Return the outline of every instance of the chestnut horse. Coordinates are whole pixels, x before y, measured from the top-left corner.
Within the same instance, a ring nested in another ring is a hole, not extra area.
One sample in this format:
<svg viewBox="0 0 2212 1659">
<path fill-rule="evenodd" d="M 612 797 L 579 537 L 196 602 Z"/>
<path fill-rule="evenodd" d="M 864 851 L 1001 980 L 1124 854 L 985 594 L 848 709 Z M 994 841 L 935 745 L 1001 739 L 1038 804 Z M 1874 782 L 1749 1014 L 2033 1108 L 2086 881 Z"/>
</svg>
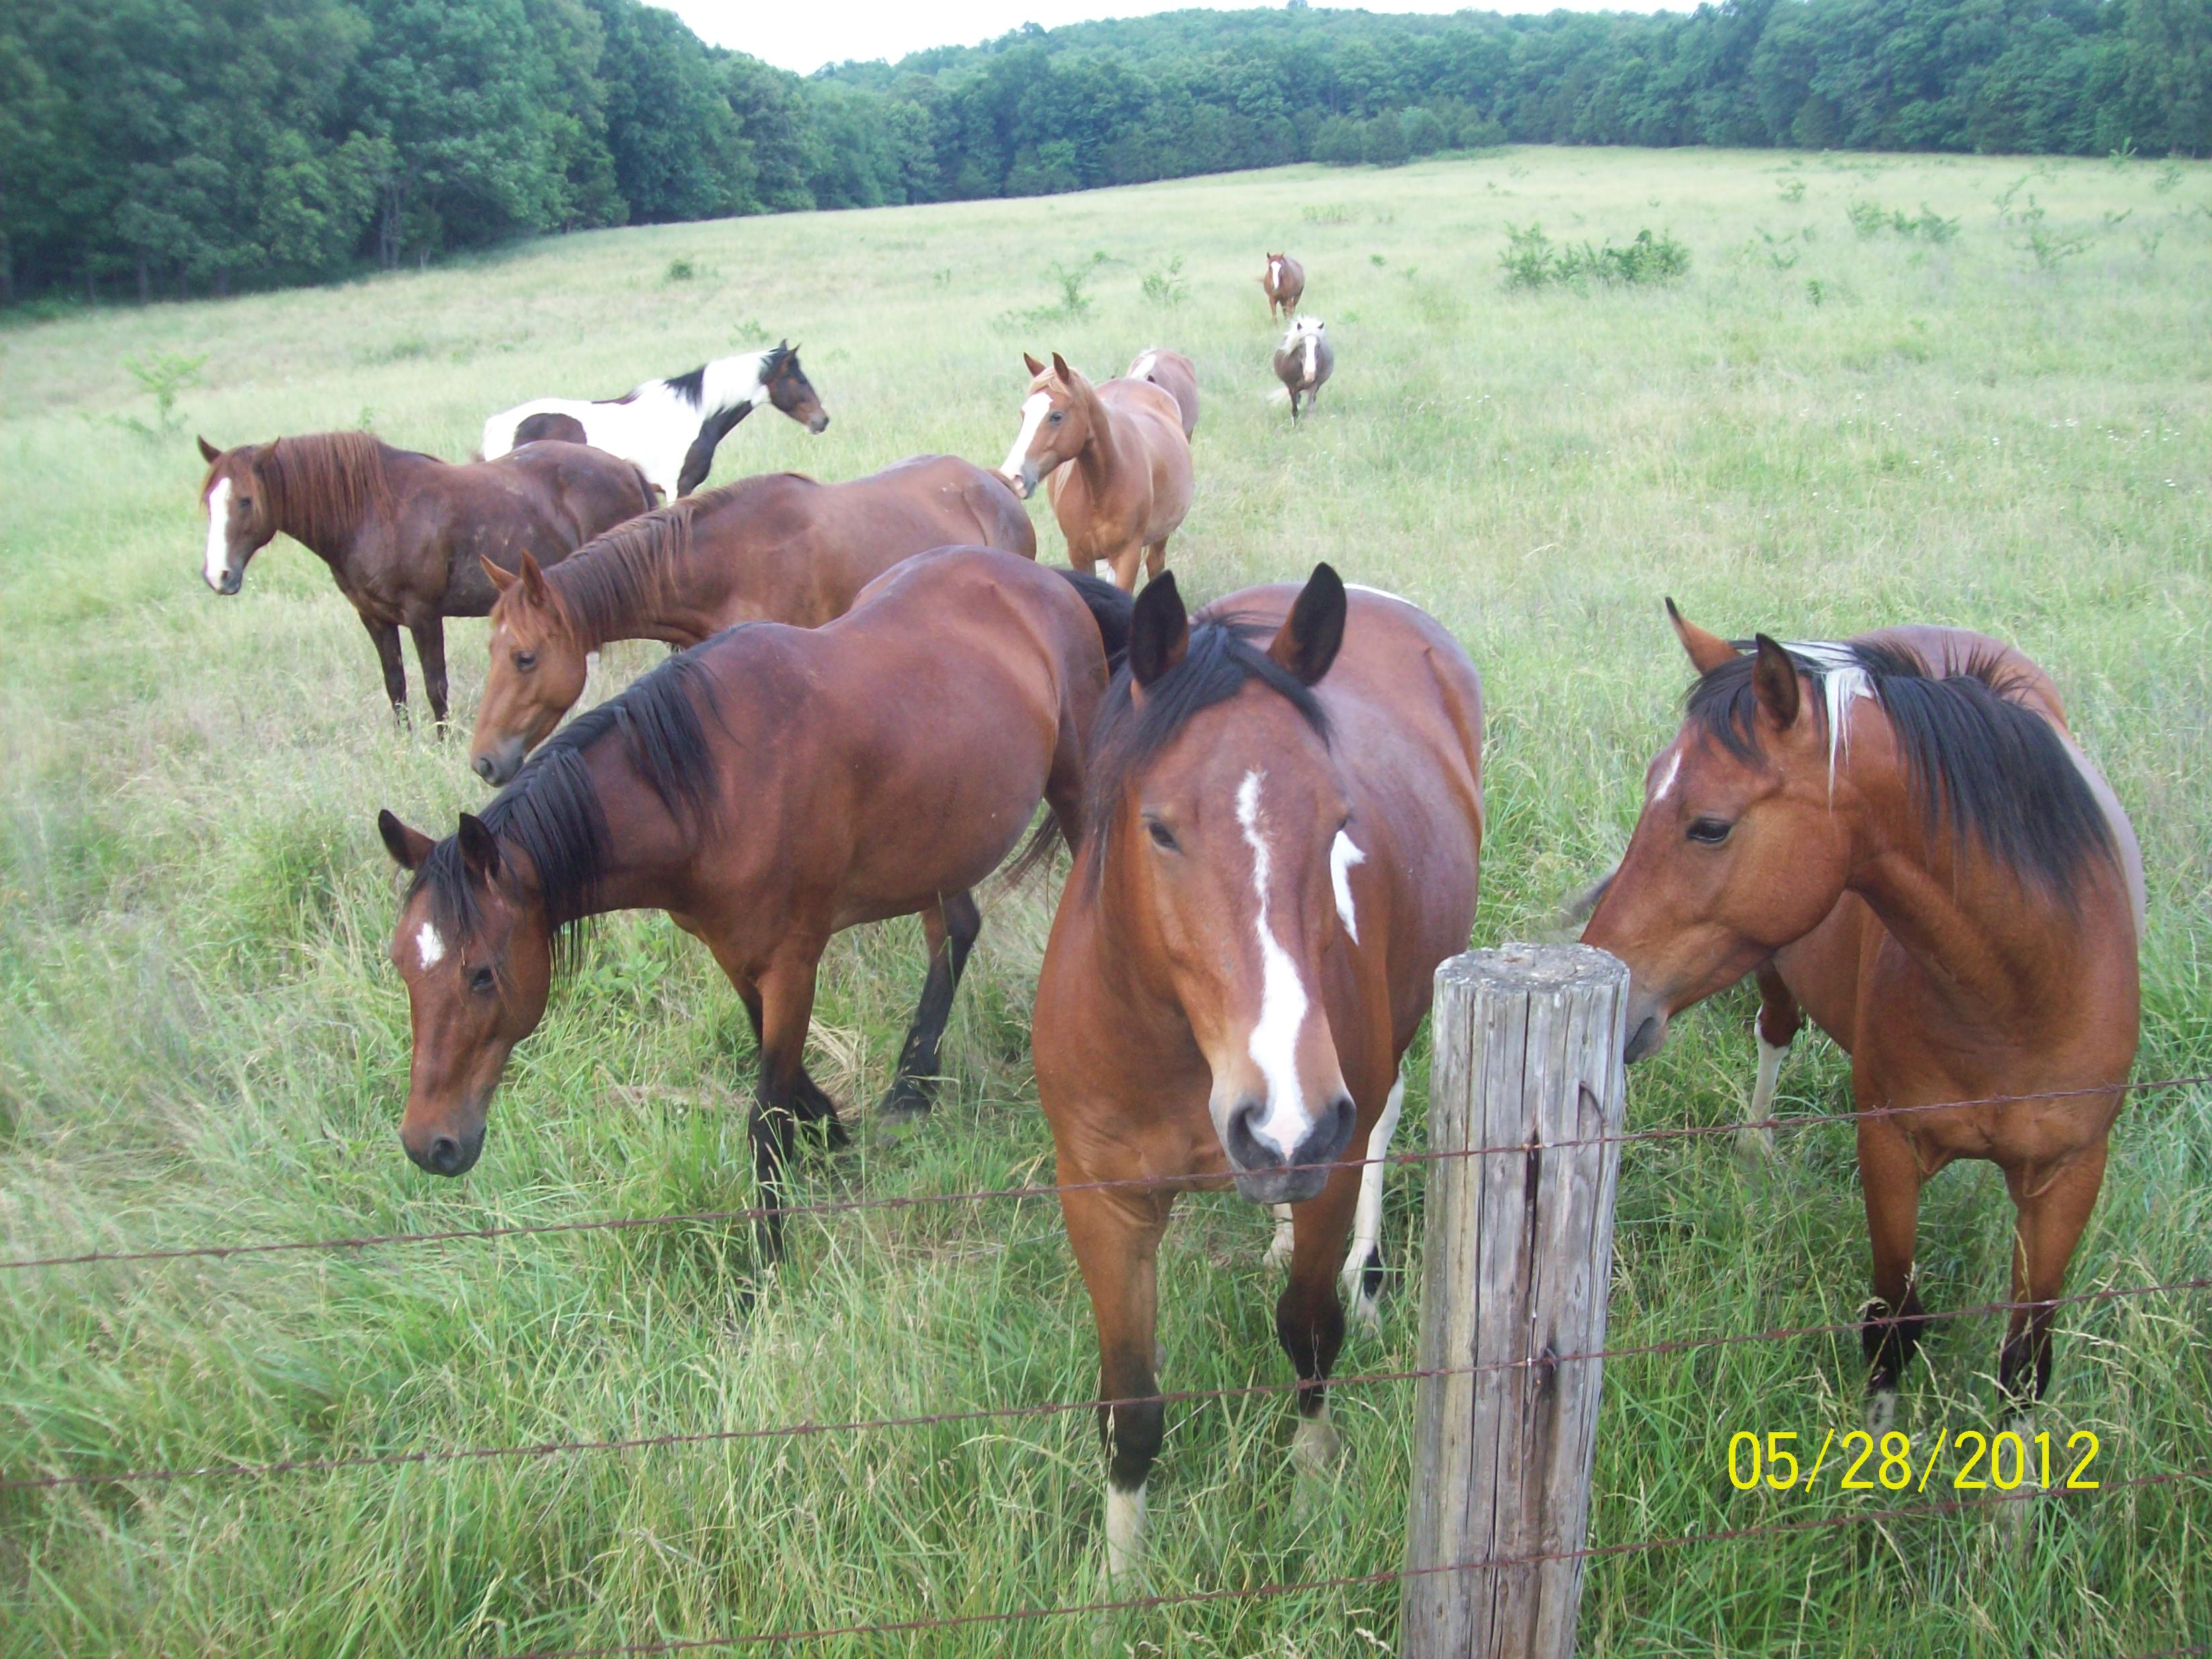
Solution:
<svg viewBox="0 0 2212 1659">
<path fill-rule="evenodd" d="M 1480 681 L 1460 647 L 1436 621 L 1402 599 L 1345 586 L 1322 564 L 1306 584 L 1249 588 L 1188 620 L 1171 574 L 1149 584 L 1133 608 L 1127 670 L 1115 679 L 1088 754 L 1087 830 L 1053 923 L 1039 981 L 1032 1041 L 1040 1098 L 1054 1137 L 1059 1183 L 1149 1182 L 1063 1192 L 1063 1218 L 1097 1319 L 1103 1400 L 1104 1420 L 1111 1455 L 1105 1531 L 1110 1571 L 1125 1574 L 1139 1556 L 1146 1477 L 1163 1440 L 1164 1415 L 1155 1389 L 1156 1254 L 1176 1192 L 1233 1185 L 1248 1201 L 1290 1205 L 1295 1219 L 1288 1285 L 1277 1304 L 1277 1334 L 1301 1381 L 1297 1455 L 1309 1467 L 1334 1455 L 1323 1389 L 1346 1328 L 1339 1289 L 1372 1303 L 1382 1167 L 1338 1160 L 1383 1157 L 1402 1097 L 1402 1057 L 1429 1006 L 1436 965 L 1466 945 L 1475 908 L 1482 829 Z"/>
<path fill-rule="evenodd" d="M 1987 1158 L 2002 1169 L 2016 1211 L 2010 1318 L 1998 1365 L 2002 1396 L 2024 1413 L 2048 1384 L 2053 1301 L 2095 1200 L 2138 1039 L 2142 868 L 2131 826 L 2101 775 L 2074 743 L 2050 678 L 2016 649 L 1973 632 L 1931 627 L 1892 627 L 1843 642 L 1783 646 L 1761 635 L 1749 653 L 1681 618 L 1668 602 L 1677 633 L 1698 673 L 1680 732 L 1650 768 L 1641 817 L 1583 934 L 1632 969 L 1629 1060 L 1660 1048 L 1671 1015 L 1758 969 L 1763 994 L 1756 1115 L 1765 1115 L 1782 1054 L 1807 1014 L 1851 1056 L 1853 1095 L 1859 1118 L 1856 1152 L 1872 1249 L 1873 1298 L 1863 1318 L 1870 1425 L 1886 1429 L 1923 1321 L 1914 1265 L 1921 1185 L 1954 1158 Z"/>
<path fill-rule="evenodd" d="M 589 656 L 611 640 L 646 637 L 686 647 L 735 623 L 766 619 L 811 629 L 846 613 L 865 586 L 900 561 L 939 546 L 981 544 L 1034 559 L 1036 538 L 1029 518 L 997 476 L 951 456 L 917 456 L 860 479 L 827 485 L 794 474 L 763 475 L 672 503 L 622 526 L 547 573 L 525 559 L 519 575 L 487 572 L 502 590 L 491 611 L 490 662 L 473 739 L 471 764 L 489 783 L 504 784 L 583 693 Z"/>
<path fill-rule="evenodd" d="M 526 559 L 552 565 L 583 543 L 652 507 L 651 490 L 638 467 L 595 449 L 562 442 L 533 442 L 495 461 L 457 464 L 386 446 L 368 433 L 343 431 L 285 438 L 221 451 L 201 437 L 198 447 L 210 468 L 200 495 L 208 520 L 204 579 L 220 595 L 239 592 L 248 561 L 278 532 L 288 533 L 324 559 L 375 644 L 395 719 L 407 721 L 406 684 L 398 629 L 412 633 L 434 720 L 441 731 L 448 716 L 443 618 L 486 614 L 495 593 L 486 568 L 508 572 Z"/>
<path fill-rule="evenodd" d="M 1199 397 L 1193 361 L 1182 354 L 1163 348 L 1147 348 L 1133 361 L 1126 374 L 1127 379 L 1149 382 L 1169 392 L 1177 404 L 1186 440 L 1194 435 L 1199 416 Z"/>
<path fill-rule="evenodd" d="M 1273 368 L 1289 394 L 1294 422 L 1300 417 L 1300 395 L 1304 397 L 1306 411 L 1310 412 L 1317 398 L 1318 391 L 1334 373 L 1334 353 L 1322 320 L 1301 315 L 1294 319 L 1273 354 Z"/>
<path fill-rule="evenodd" d="M 1271 320 L 1279 313 L 1286 319 L 1296 312 L 1304 294 L 1305 277 L 1302 264 L 1285 252 L 1267 253 L 1267 266 L 1259 280 L 1268 302 Z"/>
<path fill-rule="evenodd" d="M 1115 581 L 1124 591 L 1134 591 L 1140 558 L 1149 577 L 1157 578 L 1164 568 L 1167 541 L 1188 514 L 1193 494 L 1192 465 L 1182 410 L 1170 392 L 1145 380 L 1116 378 L 1093 387 L 1054 353 L 1050 370 L 1024 353 L 1033 379 L 1022 408 L 1022 424 L 1000 471 L 1024 500 L 1046 477 L 1054 510 L 1066 539 L 1071 567 L 1088 574 L 1102 558 L 1110 564 Z"/>
<path fill-rule="evenodd" d="M 659 908 L 705 942 L 743 1000 L 760 1046 L 750 1138 L 765 1202 L 775 1205 L 798 1122 L 815 1123 L 834 1145 L 845 1139 L 836 1107 L 802 1064 L 819 957 L 833 933 L 861 923 L 920 913 L 930 959 L 923 991 L 882 1109 L 896 1118 L 927 1110 L 945 1018 L 981 919 L 969 892 L 1010 853 L 1042 799 L 1051 811 L 1046 828 L 1080 844 L 1084 769 L 1080 740 L 1107 686 L 1107 636 L 1121 637 L 1127 602 L 1105 585 L 987 549 L 946 549 L 903 562 L 872 585 L 849 613 L 816 631 L 763 623 L 734 628 L 677 657 L 564 728 L 479 817 L 462 814 L 457 834 L 435 843 L 386 811 L 378 826 L 393 859 L 414 873 L 390 950 L 410 994 L 413 1048 L 402 1144 L 425 1171 L 458 1176 L 478 1158 L 489 1103 L 509 1053 L 542 1018 L 565 931 L 586 917 L 616 909 Z M 762 1240 L 772 1252 L 781 1235 L 771 1217 Z"/>
</svg>

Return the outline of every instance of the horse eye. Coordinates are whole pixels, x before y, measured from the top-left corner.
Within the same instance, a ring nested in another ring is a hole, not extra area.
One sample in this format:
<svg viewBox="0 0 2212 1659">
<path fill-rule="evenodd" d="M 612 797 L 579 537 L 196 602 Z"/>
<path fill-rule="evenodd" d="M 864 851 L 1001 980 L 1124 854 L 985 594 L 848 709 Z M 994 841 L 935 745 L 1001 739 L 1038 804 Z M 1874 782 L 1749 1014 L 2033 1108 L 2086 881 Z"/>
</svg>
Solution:
<svg viewBox="0 0 2212 1659">
<path fill-rule="evenodd" d="M 493 990 L 495 976 L 493 970 L 489 965 L 481 965 L 471 971 L 468 981 L 471 991 L 478 994 L 489 994 Z"/>
<path fill-rule="evenodd" d="M 1156 846 L 1169 851 L 1179 850 L 1175 836 L 1164 823 L 1156 820 L 1147 820 L 1146 826 L 1152 840 Z"/>
<path fill-rule="evenodd" d="M 1064 420 L 1064 411 L 1055 410 L 1051 412 L 1048 418 L 1050 424 L 1060 424 Z"/>
<path fill-rule="evenodd" d="M 522 672 L 529 672 L 537 665 L 538 658 L 536 652 L 519 650 L 513 653 L 513 660 L 517 669 Z"/>
<path fill-rule="evenodd" d="M 1732 823 L 1709 817 L 1702 817 L 1693 820 L 1686 831 L 1690 841 L 1705 845 L 1719 845 L 1728 839 L 1733 829 Z"/>
</svg>

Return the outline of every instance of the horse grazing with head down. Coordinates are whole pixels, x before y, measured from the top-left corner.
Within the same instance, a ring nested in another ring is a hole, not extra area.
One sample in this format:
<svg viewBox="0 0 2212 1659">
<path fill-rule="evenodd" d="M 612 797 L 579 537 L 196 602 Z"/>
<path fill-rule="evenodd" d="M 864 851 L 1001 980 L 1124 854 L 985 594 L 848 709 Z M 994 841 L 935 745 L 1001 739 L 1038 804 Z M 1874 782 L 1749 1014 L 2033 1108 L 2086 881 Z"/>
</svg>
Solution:
<svg viewBox="0 0 2212 1659">
<path fill-rule="evenodd" d="M 1022 423 L 1000 471 L 1024 500 L 1043 477 L 1074 568 L 1088 574 L 1103 559 L 1124 592 L 1134 590 L 1140 560 L 1151 578 L 1164 569 L 1167 542 L 1188 512 L 1194 489 L 1189 447 L 1182 410 L 1172 394 L 1150 381 L 1123 378 L 1092 386 L 1054 353 L 1050 369 L 1024 353 L 1032 380 L 1021 410 Z"/>
<path fill-rule="evenodd" d="M 483 458 L 495 459 L 526 440 L 530 433 L 565 434 L 568 428 L 550 425 L 546 417 L 563 417 L 582 431 L 589 444 L 635 462 L 669 501 L 690 494 L 708 477 L 718 443 L 756 408 L 769 404 L 818 435 L 830 422 L 799 364 L 798 350 L 787 341 L 769 349 L 714 360 L 684 374 L 641 384 L 619 398 L 592 401 L 549 397 L 536 398 L 486 419 L 483 436 Z"/>
<path fill-rule="evenodd" d="M 1108 637 L 1121 638 L 1128 602 L 1104 584 L 985 549 L 945 549 L 902 563 L 872 586 L 851 611 L 816 631 L 764 623 L 735 627 L 678 656 L 564 728 L 479 817 L 462 815 L 455 835 L 436 842 L 383 812 L 379 829 L 392 858 L 414 874 L 390 949 L 408 990 L 414 1043 L 401 1141 L 420 1168 L 458 1176 L 479 1157 L 489 1107 L 508 1055 L 542 1018 L 564 932 L 588 916 L 616 909 L 659 908 L 706 944 L 744 1001 L 759 1043 L 759 1077 L 750 1133 L 765 1203 L 774 1206 L 799 1122 L 843 1140 L 837 1108 L 802 1064 L 819 957 L 833 934 L 859 924 L 920 913 L 930 962 L 921 995 L 882 1111 L 896 1118 L 928 1109 L 945 1017 L 981 920 L 969 892 L 1012 851 L 1042 799 L 1051 810 L 1047 829 L 1081 843 L 1084 732 L 1106 687 Z M 772 1252 L 781 1231 L 770 1216 L 762 1235 Z"/>
<path fill-rule="evenodd" d="M 1300 316 L 1294 319 L 1273 354 L 1273 367 L 1289 395 L 1294 422 L 1299 418 L 1301 395 L 1309 413 L 1316 400 L 1319 389 L 1334 374 L 1334 350 L 1326 335 L 1325 325 L 1319 319 Z"/>
<path fill-rule="evenodd" d="M 998 477 L 953 456 L 916 456 L 862 478 L 826 485 L 795 474 L 764 475 L 683 500 L 635 520 L 546 572 L 525 558 L 519 575 L 487 571 L 501 591 L 491 611 L 490 661 L 471 748 L 472 768 L 490 784 L 505 784 L 583 692 L 590 655 L 611 640 L 646 637 L 686 647 L 732 624 L 758 619 L 815 628 L 845 613 L 868 584 L 896 562 L 941 545 L 982 545 L 1034 559 L 1035 533 L 1027 514 Z"/>
<path fill-rule="evenodd" d="M 1649 769 L 1644 804 L 1625 858 L 1603 890 L 1583 936 L 1631 968 L 1630 1060 L 1656 1051 L 1673 1014 L 1757 970 L 1763 993 L 1756 1116 L 1765 1115 L 1782 1054 L 1807 1013 L 1851 1057 L 1860 1176 L 1872 1249 L 1873 1292 L 1863 1322 L 1870 1425 L 1885 1429 L 1924 1320 L 1914 1263 L 1921 1185 L 1954 1158 L 1987 1158 L 2002 1169 L 2016 1211 L 2010 1317 L 1997 1373 L 2002 1395 L 2024 1412 L 2048 1384 L 2054 1299 L 2101 1185 L 2108 1140 L 2138 1044 L 2142 871 L 2133 830 L 2105 780 L 2070 738 L 2058 693 L 2042 670 L 2015 649 L 1976 633 L 1933 627 L 1887 628 L 1839 643 L 1781 645 L 1761 635 L 1748 652 L 1685 621 L 1668 602 L 1677 634 L 1698 672 L 1681 730 Z"/>
<path fill-rule="evenodd" d="M 1285 319 L 1294 313 L 1301 301 L 1305 284 L 1305 276 L 1301 264 L 1284 252 L 1267 254 L 1267 263 L 1260 281 L 1268 303 L 1271 320 L 1279 312 Z"/>
<path fill-rule="evenodd" d="M 203 576 L 218 594 L 236 594 L 252 555 L 282 532 L 323 558 L 375 643 L 394 717 L 406 720 L 406 682 L 398 629 L 404 625 L 413 636 L 434 720 L 441 729 L 448 714 L 443 618 L 489 612 L 495 591 L 488 571 L 511 573 L 526 560 L 553 565 L 581 544 L 652 507 L 650 489 L 636 466 L 598 450 L 562 442 L 532 443 L 494 462 L 454 464 L 386 445 L 368 433 L 346 431 L 289 437 L 223 450 L 198 439 L 209 470 L 200 495 L 208 525 Z"/>
<path fill-rule="evenodd" d="M 1163 348 L 1154 347 L 1145 349 L 1133 361 L 1124 378 L 1149 382 L 1169 392 L 1177 404 L 1186 440 L 1194 436 L 1199 416 L 1199 398 L 1194 366 L 1188 356 Z"/>
<path fill-rule="evenodd" d="M 1277 1334 L 1301 1382 L 1297 1452 L 1310 1465 L 1334 1455 L 1324 1388 L 1345 1332 L 1342 1291 L 1370 1313 L 1379 1277 L 1380 1162 L 1389 1142 L 1403 1094 L 1402 1057 L 1429 1006 L 1437 963 L 1466 945 L 1475 908 L 1482 826 L 1480 682 L 1460 647 L 1437 622 L 1402 599 L 1345 586 L 1325 564 L 1305 583 L 1246 589 L 1189 620 L 1170 574 L 1150 583 L 1133 608 L 1127 669 L 1115 679 L 1089 751 L 1087 830 L 1052 925 L 1038 986 L 1032 1041 L 1040 1097 L 1054 1139 L 1065 1224 L 1097 1320 L 1104 1400 L 1111 1460 L 1106 1527 L 1109 1566 L 1118 1577 L 1139 1559 L 1147 1473 L 1163 1441 L 1164 1406 L 1156 1399 L 1157 1250 L 1176 1192 L 1233 1185 L 1249 1201 L 1291 1206 L 1290 1282 L 1276 1306 Z"/>
</svg>

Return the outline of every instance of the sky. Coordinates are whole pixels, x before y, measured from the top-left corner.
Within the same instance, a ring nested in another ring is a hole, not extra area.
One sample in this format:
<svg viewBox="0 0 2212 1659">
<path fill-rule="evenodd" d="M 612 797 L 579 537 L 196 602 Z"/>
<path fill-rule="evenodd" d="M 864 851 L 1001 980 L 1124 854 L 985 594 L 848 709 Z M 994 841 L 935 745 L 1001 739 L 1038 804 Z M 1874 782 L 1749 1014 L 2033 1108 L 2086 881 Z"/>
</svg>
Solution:
<svg viewBox="0 0 2212 1659">
<path fill-rule="evenodd" d="M 937 46 L 979 44 L 1031 21 L 1048 27 L 1101 17 L 1132 16 L 1183 8 L 1190 0 L 661 0 L 710 44 L 738 50 L 787 70 L 809 74 L 829 62 L 881 58 L 895 60 L 909 52 Z M 1547 13 L 1554 9 L 1641 11 L 1687 9 L 1690 0 L 1674 0 L 1671 7 L 1640 0 L 1365 0 L 1370 11 L 1446 13 L 1467 6 L 1504 12 Z"/>
</svg>

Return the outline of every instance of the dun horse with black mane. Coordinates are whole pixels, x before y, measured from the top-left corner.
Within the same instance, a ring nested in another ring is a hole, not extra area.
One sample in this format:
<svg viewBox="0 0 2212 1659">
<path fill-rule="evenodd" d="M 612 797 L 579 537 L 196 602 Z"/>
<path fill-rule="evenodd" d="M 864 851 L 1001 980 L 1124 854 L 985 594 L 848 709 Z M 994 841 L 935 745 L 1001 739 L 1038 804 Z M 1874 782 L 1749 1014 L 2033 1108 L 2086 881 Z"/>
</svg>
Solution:
<svg viewBox="0 0 2212 1659">
<path fill-rule="evenodd" d="M 404 625 L 413 636 L 434 720 L 441 729 L 448 715 L 443 617 L 489 612 L 495 591 L 487 571 L 513 572 L 525 559 L 553 565 L 581 544 L 652 507 L 650 489 L 636 466 L 595 449 L 562 442 L 535 442 L 492 462 L 456 464 L 390 447 L 368 433 L 344 431 L 283 438 L 222 450 L 201 438 L 198 447 L 210 468 L 200 495 L 208 521 L 204 577 L 216 593 L 236 594 L 251 557 L 279 532 L 289 534 L 324 559 L 376 646 L 395 718 L 406 720 L 406 684 L 398 629 Z"/>
<path fill-rule="evenodd" d="M 1657 1051 L 1673 1015 L 1756 970 L 1762 992 L 1755 1118 L 1766 1115 L 1782 1055 L 1807 1013 L 1851 1056 L 1860 1176 L 1872 1250 L 1873 1299 L 1863 1316 L 1870 1425 L 1886 1429 L 1924 1321 L 1914 1258 L 1922 1183 L 1956 1158 L 1987 1158 L 2002 1170 L 2015 1209 L 2011 1315 L 1998 1363 L 2001 1393 L 2024 1411 L 2048 1385 L 2053 1301 L 2100 1188 L 2108 1142 L 2138 1043 L 2142 869 L 2132 829 L 2104 779 L 2070 738 L 2058 693 L 2042 670 L 2015 649 L 1976 633 L 1933 627 L 1888 628 L 1845 641 L 1783 646 L 1761 635 L 1748 652 L 1682 619 L 1668 602 L 1677 634 L 1698 673 L 1680 732 L 1648 770 L 1644 804 L 1625 859 L 1602 890 L 1583 938 L 1626 960 L 1632 971 L 1630 1060 Z"/>
<path fill-rule="evenodd" d="M 1334 1457 L 1324 1387 L 1345 1334 L 1342 1292 L 1369 1310 L 1376 1289 L 1382 1173 L 1378 1161 L 1387 1151 L 1402 1097 L 1402 1058 L 1429 1006 L 1436 964 L 1466 945 L 1474 912 L 1482 828 L 1480 683 L 1446 629 L 1405 600 L 1345 586 L 1322 564 L 1305 585 L 1250 588 L 1188 620 L 1171 574 L 1149 584 L 1133 608 L 1127 667 L 1110 691 L 1088 759 L 1088 831 L 1055 915 L 1039 981 L 1032 1038 L 1040 1099 L 1053 1131 L 1066 1225 L 1097 1323 L 1102 1399 L 1111 1455 L 1105 1532 L 1109 1568 L 1120 1576 L 1139 1559 L 1146 1477 L 1163 1441 L 1165 1410 L 1156 1394 L 1157 1252 L 1176 1192 L 1233 1185 L 1247 1200 L 1291 1206 L 1290 1282 L 1276 1305 L 1276 1333 L 1300 1380 L 1297 1454 L 1309 1466 Z"/>
<path fill-rule="evenodd" d="M 383 812 L 379 829 L 392 858 L 414 874 L 390 949 L 408 989 L 414 1043 L 401 1141 L 420 1168 L 458 1176 L 477 1160 L 491 1100 L 509 1054 L 539 1023 L 568 929 L 611 909 L 659 908 L 707 945 L 743 1000 L 760 1044 L 758 1087 L 750 1131 L 764 1201 L 773 1208 L 800 1122 L 843 1141 L 837 1108 L 802 1064 L 819 958 L 832 934 L 861 923 L 920 913 L 930 958 L 922 993 L 882 1110 L 896 1119 L 927 1109 L 945 1018 L 981 919 L 969 891 L 1000 865 L 1044 800 L 1051 812 L 1035 853 L 1056 833 L 1081 844 L 1084 773 L 1080 739 L 1106 687 L 1108 646 L 1123 638 L 1127 602 L 1107 586 L 986 549 L 947 549 L 906 562 L 874 583 L 848 614 L 815 631 L 759 622 L 734 628 L 672 659 L 558 733 L 487 809 L 437 842 Z M 772 1212 L 761 1231 L 771 1253 L 781 1236 Z"/>
<path fill-rule="evenodd" d="M 864 586 L 898 562 L 939 546 L 981 545 L 1034 558 L 1034 528 L 1000 478 L 957 457 L 918 455 L 862 478 L 827 485 L 792 473 L 761 476 L 674 503 L 624 525 L 547 573 L 524 559 L 519 575 L 487 571 L 502 591 L 491 612 L 490 662 L 471 750 L 473 769 L 490 784 L 504 784 L 583 693 L 589 655 L 612 640 L 646 637 L 686 647 L 738 622 L 765 620 L 815 628 L 848 611 Z"/>
</svg>

